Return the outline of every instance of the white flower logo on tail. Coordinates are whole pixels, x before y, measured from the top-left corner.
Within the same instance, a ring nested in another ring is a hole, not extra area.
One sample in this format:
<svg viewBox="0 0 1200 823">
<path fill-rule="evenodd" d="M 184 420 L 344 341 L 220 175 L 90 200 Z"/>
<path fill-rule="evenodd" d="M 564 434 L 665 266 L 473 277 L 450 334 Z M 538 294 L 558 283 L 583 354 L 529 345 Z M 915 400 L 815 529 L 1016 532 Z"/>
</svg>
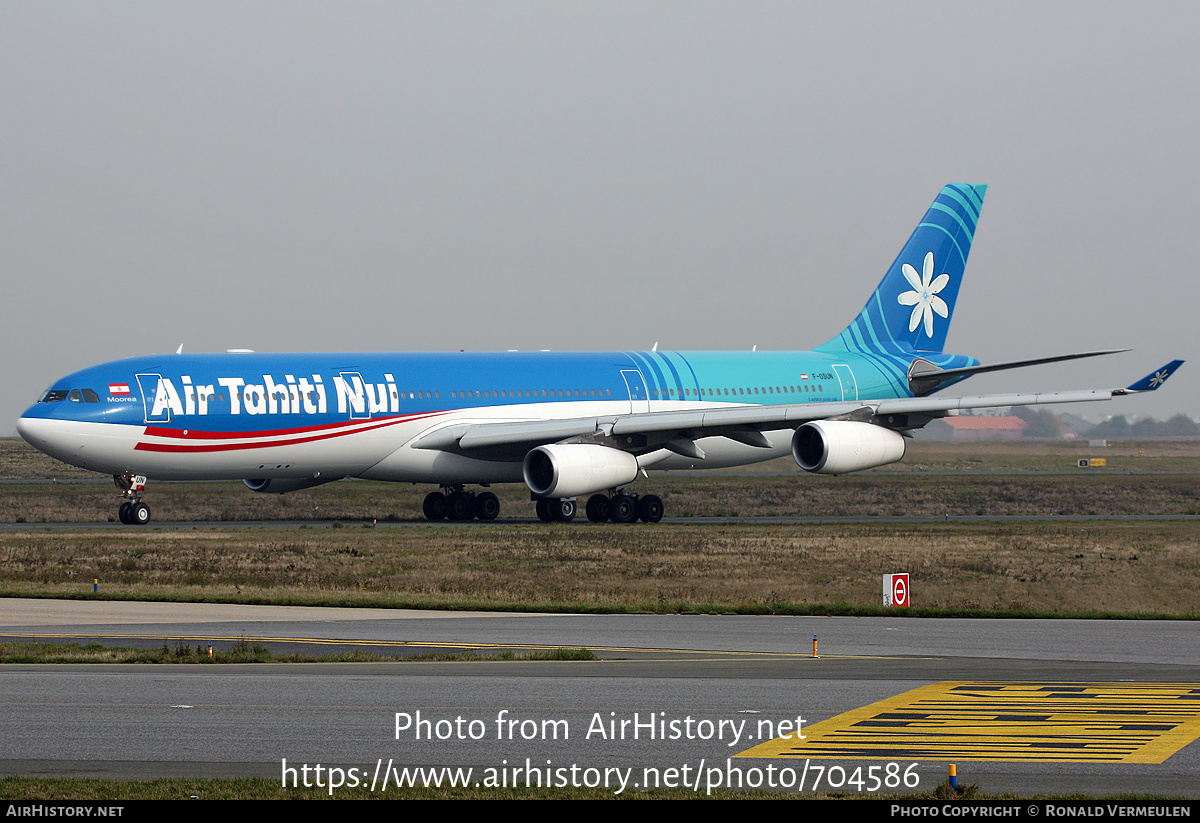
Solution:
<svg viewBox="0 0 1200 823">
<path fill-rule="evenodd" d="M 949 275 L 944 273 L 933 279 L 934 259 L 932 252 L 928 252 L 924 258 L 922 275 L 918 275 L 917 271 L 909 264 L 903 264 L 902 272 L 914 290 L 902 293 L 897 297 L 900 305 L 913 306 L 909 324 L 909 332 L 913 331 L 923 322 L 925 334 L 932 339 L 933 333 L 933 314 L 937 314 L 943 318 L 947 318 L 949 313 L 948 307 L 944 300 L 937 296 L 949 282 Z"/>
</svg>

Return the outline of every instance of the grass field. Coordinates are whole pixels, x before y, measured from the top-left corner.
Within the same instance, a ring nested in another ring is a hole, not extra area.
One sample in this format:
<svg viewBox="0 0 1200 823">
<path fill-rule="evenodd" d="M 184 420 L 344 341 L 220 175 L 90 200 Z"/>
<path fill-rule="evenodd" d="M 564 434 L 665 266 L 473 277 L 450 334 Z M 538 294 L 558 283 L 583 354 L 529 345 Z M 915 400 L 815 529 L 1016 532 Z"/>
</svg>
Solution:
<svg viewBox="0 0 1200 823">
<path fill-rule="evenodd" d="M 1113 613 L 1196 616 L 1200 573 L 1200 530 L 1188 522 L 1043 523 L 808 526 L 649 526 L 617 528 L 573 524 L 414 528 L 317 527 L 178 531 L 128 530 L 93 532 L 32 531 L 0 534 L 0 594 L 90 597 L 93 577 L 107 597 L 301 604 L 517 610 L 783 613 L 822 610 L 867 614 L 881 604 L 881 574 L 910 572 L 914 606 L 954 613 L 1022 611 L 1055 614 Z"/>
<path fill-rule="evenodd" d="M 1132 614 L 1195 617 L 1200 614 L 1200 529 L 1189 521 L 876 524 L 779 526 L 753 523 L 635 526 L 509 523 L 477 527 L 370 528 L 371 522 L 418 520 L 425 487 L 352 481 L 282 496 L 253 494 L 237 483 L 156 483 L 147 492 L 157 520 L 205 521 L 192 530 L 136 529 L 64 531 L 37 529 L 37 522 L 112 520 L 118 495 L 104 482 L 11 482 L 1 486 L 0 520 L 28 524 L 28 529 L 0 534 L 0 594 L 88 597 L 95 577 L 106 597 L 453 608 L 608 611 L 829 612 L 862 613 L 880 609 L 882 573 L 912 573 L 914 606 L 946 613 Z M 1068 444 L 1022 443 L 961 446 L 916 443 L 902 470 L 833 478 L 807 476 L 779 460 L 747 472 L 658 474 L 638 484 L 663 496 L 670 515 L 817 515 L 1200 514 L 1200 443 L 1131 444 L 1100 450 Z M 0 442 L 0 473 L 18 480 L 48 476 L 59 466 L 17 441 Z M 503 487 L 504 516 L 530 518 L 533 509 L 521 487 Z M 229 529 L 213 521 L 300 520 L 312 525 Z M 1076 459 L 1100 452 L 1110 462 L 1106 469 L 1075 469 Z"/>
</svg>

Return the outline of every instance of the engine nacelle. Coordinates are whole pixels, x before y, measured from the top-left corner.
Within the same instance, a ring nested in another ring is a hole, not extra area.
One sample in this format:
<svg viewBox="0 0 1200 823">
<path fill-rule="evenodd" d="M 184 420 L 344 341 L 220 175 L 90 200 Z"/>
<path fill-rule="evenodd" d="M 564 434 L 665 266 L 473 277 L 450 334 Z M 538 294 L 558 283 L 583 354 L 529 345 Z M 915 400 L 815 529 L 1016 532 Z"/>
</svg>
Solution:
<svg viewBox="0 0 1200 823">
<path fill-rule="evenodd" d="M 590 444 L 554 444 L 535 448 L 526 455 L 523 465 L 523 475 L 527 486 L 535 496 L 551 498 L 565 498 L 602 491 L 623 485 L 635 479 L 638 472 L 638 461 L 632 454 L 605 446 Z"/>
<path fill-rule="evenodd" d="M 316 486 L 331 482 L 340 478 L 333 477 L 323 478 L 283 478 L 249 479 L 243 480 L 244 485 L 253 491 L 261 493 L 282 494 Z"/>
<path fill-rule="evenodd" d="M 895 431 L 865 422 L 825 420 L 806 423 L 797 429 L 792 440 L 793 456 L 799 466 L 807 472 L 835 475 L 862 470 L 897 462 L 903 458 L 905 451 L 905 439 Z"/>
</svg>

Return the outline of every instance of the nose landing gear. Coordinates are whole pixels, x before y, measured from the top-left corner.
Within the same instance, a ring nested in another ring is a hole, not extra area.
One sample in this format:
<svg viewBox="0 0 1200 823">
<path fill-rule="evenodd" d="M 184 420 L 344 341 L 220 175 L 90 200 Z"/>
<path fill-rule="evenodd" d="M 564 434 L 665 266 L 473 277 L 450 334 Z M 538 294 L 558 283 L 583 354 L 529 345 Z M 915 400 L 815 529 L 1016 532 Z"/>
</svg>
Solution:
<svg viewBox="0 0 1200 823">
<path fill-rule="evenodd" d="M 121 523 L 129 525 L 145 525 L 151 520 L 151 513 L 148 505 L 143 502 L 142 495 L 147 480 L 146 476 L 127 474 L 113 476 L 115 485 L 120 489 L 125 500 L 120 506 L 118 512 L 118 517 Z"/>
</svg>

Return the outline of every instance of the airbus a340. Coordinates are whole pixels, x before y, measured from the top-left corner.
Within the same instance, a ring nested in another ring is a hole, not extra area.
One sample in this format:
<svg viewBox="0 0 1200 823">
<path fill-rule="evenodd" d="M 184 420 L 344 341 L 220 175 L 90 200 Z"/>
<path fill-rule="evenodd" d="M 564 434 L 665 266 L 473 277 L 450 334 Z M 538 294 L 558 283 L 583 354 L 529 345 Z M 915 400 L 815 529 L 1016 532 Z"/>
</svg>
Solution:
<svg viewBox="0 0 1200 823">
<path fill-rule="evenodd" d="M 59 379 L 18 421 L 18 431 L 30 444 L 65 463 L 113 475 L 124 497 L 118 513 L 123 523 L 144 524 L 152 517 L 143 496 L 148 478 L 167 480 L 240 480 L 257 492 L 284 493 L 350 477 L 434 485 L 423 506 L 428 519 L 494 519 L 501 508 L 496 494 L 467 486 L 524 481 L 543 520 L 571 521 L 583 496 L 590 521 L 660 521 L 664 512 L 661 498 L 627 489 L 644 469 L 727 467 L 763 461 L 789 453 L 805 471 L 838 475 L 900 461 L 908 432 L 959 409 L 1104 400 L 1156 389 L 1183 362 L 1176 360 L 1125 388 L 1034 394 L 944 397 L 935 393 L 973 374 L 1106 353 L 1092 352 L 990 365 L 942 350 L 987 187 L 952 184 L 944 187 L 859 315 L 838 336 L 808 352 L 734 352 L 458 353 L 180 354 L 138 357 L 95 366 Z"/>
</svg>

